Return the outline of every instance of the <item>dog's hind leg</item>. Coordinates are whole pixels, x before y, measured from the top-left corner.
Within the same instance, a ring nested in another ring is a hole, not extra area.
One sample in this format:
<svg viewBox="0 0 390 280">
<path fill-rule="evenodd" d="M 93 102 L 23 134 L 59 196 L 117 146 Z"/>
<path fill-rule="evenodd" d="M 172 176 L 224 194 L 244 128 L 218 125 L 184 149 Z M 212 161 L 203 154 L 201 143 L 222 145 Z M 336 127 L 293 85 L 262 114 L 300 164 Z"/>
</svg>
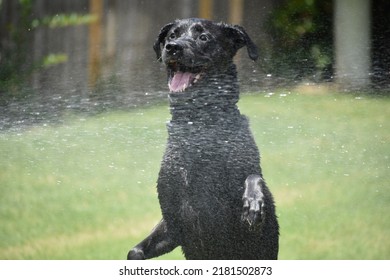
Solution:
<svg viewBox="0 0 390 280">
<path fill-rule="evenodd" d="M 152 231 L 149 236 L 131 250 L 129 252 L 127 256 L 127 260 L 137 260 L 148 259 L 160 256 L 171 251 L 179 245 L 170 237 L 166 223 L 163 218 Z"/>
<path fill-rule="evenodd" d="M 245 188 L 244 193 L 242 198 L 243 202 L 243 210 L 241 218 L 243 222 L 248 222 L 251 227 L 261 224 L 264 220 L 265 216 L 264 208 L 265 206 L 263 189 L 265 185 L 263 178 L 259 175 L 249 175 L 245 182 Z"/>
</svg>

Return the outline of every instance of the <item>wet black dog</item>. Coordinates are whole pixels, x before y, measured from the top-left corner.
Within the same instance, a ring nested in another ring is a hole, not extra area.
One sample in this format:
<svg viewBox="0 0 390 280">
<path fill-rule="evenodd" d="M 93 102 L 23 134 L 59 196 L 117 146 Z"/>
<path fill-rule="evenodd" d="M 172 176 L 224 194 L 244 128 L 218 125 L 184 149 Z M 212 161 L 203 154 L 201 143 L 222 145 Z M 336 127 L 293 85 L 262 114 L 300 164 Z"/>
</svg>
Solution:
<svg viewBox="0 0 390 280">
<path fill-rule="evenodd" d="M 213 22 L 201 19 L 185 19 L 176 21 L 165 26 L 161 30 L 154 47 L 158 59 L 166 65 L 168 73 L 169 96 L 172 118 L 168 126 L 169 137 L 158 180 L 158 192 L 163 218 L 148 237 L 128 253 L 128 259 L 146 259 L 159 256 L 181 246 L 187 259 L 277 259 L 279 230 L 272 196 L 264 181 L 261 170 L 259 152 L 250 131 L 247 119 L 241 115 L 236 105 L 239 97 L 236 69 L 232 59 L 240 48 L 246 46 L 251 59 L 256 60 L 258 56 L 256 47 L 242 27 Z"/>
</svg>

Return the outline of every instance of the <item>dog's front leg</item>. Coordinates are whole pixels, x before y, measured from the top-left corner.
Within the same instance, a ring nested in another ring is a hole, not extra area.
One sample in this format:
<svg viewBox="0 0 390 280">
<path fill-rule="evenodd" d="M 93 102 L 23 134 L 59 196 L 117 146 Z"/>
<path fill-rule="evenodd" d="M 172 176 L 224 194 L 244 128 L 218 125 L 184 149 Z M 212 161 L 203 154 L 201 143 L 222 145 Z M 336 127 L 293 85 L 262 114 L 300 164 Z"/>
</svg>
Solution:
<svg viewBox="0 0 390 280">
<path fill-rule="evenodd" d="M 140 243 L 130 250 L 127 256 L 127 260 L 138 260 L 154 258 L 171 251 L 179 245 L 171 238 L 171 237 L 168 231 L 167 224 L 163 218 L 152 231 L 149 236 Z"/>
<path fill-rule="evenodd" d="M 263 179 L 260 175 L 249 175 L 245 182 L 245 188 L 244 193 L 242 198 L 243 202 L 243 210 L 241 218 L 243 222 L 248 222 L 250 227 L 254 226 L 259 225 L 263 222 L 265 217 L 264 206 L 265 206 L 264 201 L 263 186 L 265 183 Z"/>
</svg>

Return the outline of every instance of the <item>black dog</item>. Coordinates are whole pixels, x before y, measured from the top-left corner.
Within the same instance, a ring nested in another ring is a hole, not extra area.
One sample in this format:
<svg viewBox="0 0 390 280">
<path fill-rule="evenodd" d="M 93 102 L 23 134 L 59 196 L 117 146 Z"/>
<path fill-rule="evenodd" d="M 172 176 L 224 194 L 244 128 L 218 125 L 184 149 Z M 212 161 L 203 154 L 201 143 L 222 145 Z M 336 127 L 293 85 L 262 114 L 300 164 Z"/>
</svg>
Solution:
<svg viewBox="0 0 390 280">
<path fill-rule="evenodd" d="M 159 256 L 181 246 L 187 259 L 277 259 L 279 229 L 272 196 L 264 181 L 261 170 L 259 152 L 250 131 L 247 119 L 241 115 L 236 105 L 239 97 L 236 69 L 232 58 L 241 47 L 246 46 L 251 59 L 256 60 L 258 56 L 256 47 L 242 27 L 213 22 L 201 19 L 185 19 L 176 21 L 165 26 L 161 30 L 154 47 L 158 59 L 166 65 L 168 73 L 169 96 L 172 118 L 168 126 L 169 137 L 158 180 L 158 192 L 163 218 L 148 237 L 128 253 L 128 259 L 146 259 Z"/>
</svg>

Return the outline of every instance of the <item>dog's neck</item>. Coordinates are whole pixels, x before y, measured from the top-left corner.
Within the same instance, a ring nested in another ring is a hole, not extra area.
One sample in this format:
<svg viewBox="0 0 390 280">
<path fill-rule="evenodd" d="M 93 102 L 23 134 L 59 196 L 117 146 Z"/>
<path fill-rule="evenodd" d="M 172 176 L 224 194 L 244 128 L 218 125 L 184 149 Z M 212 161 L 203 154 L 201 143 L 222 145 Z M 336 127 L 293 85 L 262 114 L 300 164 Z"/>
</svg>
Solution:
<svg viewBox="0 0 390 280">
<path fill-rule="evenodd" d="M 170 105 L 172 118 L 171 122 L 179 124 L 194 124 L 198 123 L 203 124 L 217 124 L 235 121 L 240 115 L 237 105 L 239 97 L 239 88 L 237 78 L 236 65 L 232 64 L 223 71 L 211 71 L 204 75 L 199 82 L 182 93 L 174 93 L 169 95 Z"/>
</svg>

